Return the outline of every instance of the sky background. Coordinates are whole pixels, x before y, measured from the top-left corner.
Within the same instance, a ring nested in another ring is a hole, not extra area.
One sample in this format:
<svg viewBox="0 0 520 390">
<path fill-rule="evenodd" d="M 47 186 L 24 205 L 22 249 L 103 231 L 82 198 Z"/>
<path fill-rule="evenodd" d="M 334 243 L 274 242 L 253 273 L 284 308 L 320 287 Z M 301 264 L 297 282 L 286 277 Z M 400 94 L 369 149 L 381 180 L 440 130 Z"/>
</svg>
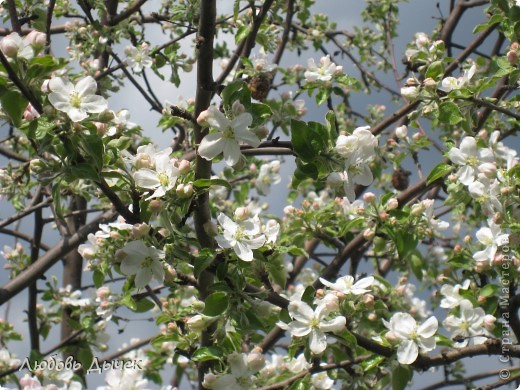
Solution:
<svg viewBox="0 0 520 390">
<path fill-rule="evenodd" d="M 436 25 L 440 16 L 448 14 L 447 8 L 449 1 L 414 0 L 400 6 L 400 16 L 399 38 L 395 42 L 395 50 L 398 61 L 416 32 L 430 33 Z M 162 148 L 168 147 L 172 140 L 172 132 L 163 132 L 156 126 L 160 116 L 149 109 L 139 92 L 128 82 L 124 90 L 109 99 L 109 107 L 115 111 L 125 108 L 131 112 L 131 121 L 141 125 L 146 135 Z M 362 26 L 360 14 L 365 5 L 363 0 L 318 0 L 311 12 L 328 14 L 331 21 L 337 22 L 339 27 L 352 31 L 354 26 Z M 150 316 L 145 314 L 137 315 L 123 310 L 121 314 L 141 319 L 126 324 L 124 333 L 117 335 L 117 327 L 111 324 L 110 352 L 134 337 L 143 338 L 154 335 L 158 328 L 152 323 L 147 322 Z M 195 71 L 181 75 L 182 84 L 178 89 L 173 86 L 165 88 L 163 81 L 148 72 L 154 91 L 162 102 L 169 101 L 174 103 L 194 97 Z M 282 182 L 271 189 L 270 195 L 261 199 L 269 204 L 269 212 L 281 216 L 288 192 L 287 186 L 294 167 L 294 160 L 290 157 L 286 157 L 281 172 Z M 18 331 L 26 332 L 25 311 L 27 297 L 26 293 L 21 293 L 8 304 L 0 308 L 0 318 L 5 318 L 8 309 L 8 319 Z M 470 10 L 455 32 L 455 41 L 463 45 L 469 43 L 473 37 L 470 32 L 477 23 L 484 20 L 481 10 Z M 352 100 L 354 108 L 363 111 L 367 104 L 384 104 L 387 108 L 386 115 L 390 114 L 396 107 L 388 99 L 385 93 L 373 93 L 369 95 L 359 94 Z M 468 360 L 468 374 L 490 370 L 494 358 L 483 357 Z M 299 64 L 305 66 L 308 58 L 312 57 L 318 60 L 322 53 L 313 53 L 312 49 L 300 58 L 287 52 L 281 64 L 283 66 Z M 427 373 L 420 376 L 416 374 L 412 389 L 418 389 L 442 379 L 441 373 L 435 374 Z M 323 121 L 326 107 L 314 108 L 313 100 L 307 99 L 309 110 L 304 120 Z M 28 354 L 28 344 L 12 342 L 9 349 L 22 359 Z M 149 40 L 153 35 L 157 42 L 152 41 L 152 46 L 163 42 L 166 38 L 157 27 L 147 26 Z M 46 341 L 41 344 L 44 351 L 54 345 L 59 338 L 59 327 L 55 327 Z M 425 173 L 438 163 L 438 156 L 433 153 L 421 162 Z M 217 0 L 218 13 L 225 13 L 232 9 L 233 1 L 227 0 Z M 54 55 L 68 57 L 63 49 L 67 44 L 66 40 L 55 40 Z M 102 384 L 104 376 L 93 374 L 88 377 L 90 389 Z M 3 200 L 0 210 L 0 219 L 7 217 L 13 212 Z M 359 73 L 344 59 L 341 63 L 347 72 L 358 78 Z M 42 241 L 51 244 L 58 239 L 54 233 L 46 231 Z M 151 0 L 144 9 L 145 13 L 158 9 L 157 0 Z M 13 246 L 13 240 L 6 236 L 0 236 L 0 249 L 5 245 Z M 61 275 L 61 263 L 49 270 L 48 275 Z M 7 271 L 0 270 L 0 284 L 6 284 L 9 276 Z M 391 74 L 382 80 L 394 88 L 395 83 Z M 31 233 L 32 227 L 25 221 L 20 228 Z M 183 45 L 183 50 L 191 47 L 191 37 Z M 90 284 L 92 279 L 86 274 L 83 279 L 84 284 Z M 220 72 L 218 60 L 215 64 L 215 75 Z M 7 130 L 5 126 L 0 131 L 1 137 L 5 136 Z M 503 368 L 496 357 L 496 368 Z M 164 375 L 166 385 L 171 375 Z M 444 318 L 445 313 L 439 313 L 438 318 Z M 233 44 L 233 37 L 228 37 L 229 42 Z M 426 298 L 428 294 L 421 294 L 421 298 Z M 121 45 L 120 56 L 124 57 Z M 436 7 L 439 2 L 441 11 Z M 299 206 L 298 199 L 294 206 Z M 514 143 L 518 150 L 518 142 Z"/>
</svg>

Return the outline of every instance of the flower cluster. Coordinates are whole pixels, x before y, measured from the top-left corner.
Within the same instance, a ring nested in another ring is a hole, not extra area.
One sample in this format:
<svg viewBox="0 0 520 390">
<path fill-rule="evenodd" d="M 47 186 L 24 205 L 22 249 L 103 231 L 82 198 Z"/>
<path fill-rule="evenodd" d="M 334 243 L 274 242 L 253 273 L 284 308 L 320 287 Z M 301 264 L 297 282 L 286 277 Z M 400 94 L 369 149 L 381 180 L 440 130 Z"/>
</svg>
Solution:
<svg viewBox="0 0 520 390">
<path fill-rule="evenodd" d="M 370 166 L 370 162 L 376 157 L 376 149 L 378 145 L 378 140 L 370 131 L 368 126 L 356 128 L 351 135 L 344 134 L 340 134 L 337 139 L 335 149 L 338 154 L 343 158 L 344 166 L 343 172 L 333 172 L 328 176 L 327 181 L 331 186 L 336 188 L 342 185 L 345 193 L 349 201 L 353 202 L 356 197 L 354 189 L 356 184 L 366 186 L 370 185 L 373 180 L 373 175 Z"/>
</svg>

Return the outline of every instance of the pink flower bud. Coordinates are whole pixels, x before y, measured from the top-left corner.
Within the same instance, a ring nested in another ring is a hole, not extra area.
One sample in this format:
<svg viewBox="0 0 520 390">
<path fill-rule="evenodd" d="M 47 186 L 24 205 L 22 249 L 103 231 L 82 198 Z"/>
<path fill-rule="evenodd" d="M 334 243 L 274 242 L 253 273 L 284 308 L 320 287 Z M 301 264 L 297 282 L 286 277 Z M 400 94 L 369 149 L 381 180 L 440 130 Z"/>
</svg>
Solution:
<svg viewBox="0 0 520 390">
<path fill-rule="evenodd" d="M 399 206 L 398 201 L 396 198 L 390 198 L 387 202 L 386 206 L 387 210 L 393 210 L 397 208 Z"/>
<path fill-rule="evenodd" d="M 371 192 L 368 192 L 363 195 L 363 200 L 368 203 L 372 203 L 374 202 L 376 198 L 375 194 Z"/>
<path fill-rule="evenodd" d="M 36 30 L 32 30 L 25 38 L 24 41 L 32 47 L 36 51 L 34 52 L 39 52 L 46 44 L 46 34 L 42 32 Z"/>
<path fill-rule="evenodd" d="M 399 339 L 392 331 L 388 331 L 385 336 L 386 340 L 392 344 L 398 343 Z"/>
<path fill-rule="evenodd" d="M 26 108 L 23 114 L 23 118 L 26 120 L 31 121 L 39 117 L 40 115 L 33 106 L 29 103 Z"/>
<path fill-rule="evenodd" d="M 250 212 L 248 208 L 246 207 L 238 207 L 235 211 L 234 215 L 237 220 L 243 220 L 249 217 Z"/>
<path fill-rule="evenodd" d="M 190 172 L 191 168 L 190 162 L 187 160 L 181 160 L 178 167 L 179 169 L 179 173 L 182 175 L 184 175 Z"/>
<path fill-rule="evenodd" d="M 96 290 L 96 295 L 101 299 L 105 299 L 109 296 L 110 292 L 110 291 L 109 287 L 105 286 L 102 286 Z"/>
<path fill-rule="evenodd" d="M 484 326 L 488 331 L 492 331 L 495 327 L 496 318 L 493 315 L 487 314 L 484 316 L 484 320 L 483 322 Z"/>
</svg>

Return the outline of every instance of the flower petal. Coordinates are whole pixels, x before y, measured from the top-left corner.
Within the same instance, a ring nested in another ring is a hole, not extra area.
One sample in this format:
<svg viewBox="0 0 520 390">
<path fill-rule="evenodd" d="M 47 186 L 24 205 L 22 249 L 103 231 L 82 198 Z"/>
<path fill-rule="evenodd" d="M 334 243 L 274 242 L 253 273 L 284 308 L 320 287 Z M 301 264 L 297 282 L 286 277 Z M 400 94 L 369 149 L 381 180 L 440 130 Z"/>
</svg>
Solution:
<svg viewBox="0 0 520 390">
<path fill-rule="evenodd" d="M 402 364 L 412 364 L 417 359 L 418 355 L 418 346 L 413 341 L 409 340 L 405 340 L 401 342 L 398 348 L 397 353 L 398 362 Z"/>
</svg>

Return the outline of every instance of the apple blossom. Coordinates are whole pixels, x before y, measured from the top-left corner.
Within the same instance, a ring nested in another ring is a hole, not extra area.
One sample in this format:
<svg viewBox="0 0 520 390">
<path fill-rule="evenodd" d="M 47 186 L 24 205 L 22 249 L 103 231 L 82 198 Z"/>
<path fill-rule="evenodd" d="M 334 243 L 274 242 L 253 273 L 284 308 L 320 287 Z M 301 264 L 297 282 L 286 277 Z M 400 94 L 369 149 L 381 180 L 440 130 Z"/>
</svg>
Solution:
<svg viewBox="0 0 520 390">
<path fill-rule="evenodd" d="M 309 336 L 309 348 L 313 354 L 320 354 L 327 348 L 326 332 L 338 332 L 345 328 L 346 322 L 346 317 L 339 315 L 328 320 L 324 318 L 328 317 L 331 311 L 326 304 L 320 304 L 314 310 L 306 303 L 298 300 L 290 301 L 288 309 L 290 315 L 294 320 L 288 324 L 281 323 L 277 324 L 290 332 L 292 337 L 302 337 Z"/>
<path fill-rule="evenodd" d="M 126 62 L 132 69 L 136 73 L 141 73 L 144 68 L 148 68 L 152 66 L 153 62 L 152 58 L 149 55 L 149 45 L 143 42 L 142 44 L 136 47 L 130 45 L 125 48 L 125 54 L 127 55 Z"/>
<path fill-rule="evenodd" d="M 244 261 L 253 261 L 253 249 L 257 249 L 263 246 L 266 241 L 265 236 L 261 232 L 260 223 L 257 218 L 251 218 L 236 222 L 233 221 L 223 213 L 220 213 L 217 219 L 223 230 L 223 234 L 215 237 L 215 239 L 220 247 L 224 249 L 232 248 L 240 259 Z"/>
<path fill-rule="evenodd" d="M 171 190 L 174 189 L 177 179 L 180 175 L 179 170 L 174 164 L 175 160 L 171 159 L 167 153 L 168 149 L 165 152 L 156 154 L 154 157 L 155 163 L 155 169 L 143 168 L 140 169 L 134 173 L 134 180 L 139 187 L 154 190 L 153 194 L 146 198 L 146 200 L 162 197 Z"/>
<path fill-rule="evenodd" d="M 97 87 L 96 81 L 90 76 L 86 76 L 73 84 L 69 81 L 60 77 L 55 77 L 51 79 L 48 85 L 51 92 L 48 96 L 49 101 L 57 110 L 65 112 L 73 122 L 79 122 L 87 118 L 89 113 L 100 113 L 104 111 L 108 108 L 108 103 L 103 97 L 95 94 Z"/>
<path fill-rule="evenodd" d="M 207 160 L 212 160 L 223 152 L 225 163 L 230 166 L 236 165 L 239 161 L 241 156 L 240 147 L 240 142 L 243 142 L 253 147 L 257 147 L 262 142 L 258 138 L 249 128 L 252 123 L 252 118 L 251 114 L 244 112 L 234 115 L 232 119 L 229 119 L 214 106 L 210 106 L 207 110 L 199 114 L 205 116 L 205 120 L 211 129 L 215 130 L 204 137 L 199 145 L 198 152 L 200 156 Z"/>
<path fill-rule="evenodd" d="M 478 251 L 472 257 L 478 262 L 487 261 L 492 262 L 497 252 L 499 246 L 504 245 L 508 243 L 508 234 L 502 233 L 500 225 L 494 223 L 492 219 L 488 219 L 488 227 L 483 227 L 478 230 L 476 234 L 478 241 L 487 247 L 484 250 Z"/>
<path fill-rule="evenodd" d="M 474 345 L 483 344 L 491 335 L 485 327 L 484 322 L 486 318 L 486 313 L 481 307 L 474 308 L 472 304 L 469 300 L 464 299 L 459 303 L 460 312 L 459 316 L 449 315 L 443 322 L 443 327 L 452 334 L 452 338 L 455 342 L 455 347 L 460 348 L 467 346 L 470 341 Z M 490 317 L 487 317 L 487 321 L 491 321 Z"/>
<path fill-rule="evenodd" d="M 460 302 L 464 299 L 459 293 L 460 289 L 467 290 L 470 284 L 470 280 L 466 279 L 462 284 L 457 284 L 453 285 L 445 284 L 441 287 L 440 292 L 444 297 L 440 303 L 440 307 L 445 308 L 454 308 L 460 305 Z"/>
<path fill-rule="evenodd" d="M 327 82 L 331 80 L 334 76 L 343 73 L 343 67 L 337 65 L 330 60 L 330 55 L 326 55 L 320 59 L 320 66 L 318 67 L 315 62 L 313 58 L 308 59 L 308 67 L 304 74 L 305 80 L 308 82 Z"/>
<path fill-rule="evenodd" d="M 415 319 L 410 314 L 399 312 L 392 315 L 390 321 L 382 320 L 385 327 L 399 340 L 399 344 L 397 352 L 397 358 L 399 363 L 404 364 L 411 364 L 415 362 L 420 352 L 428 352 L 434 349 L 436 345 L 435 337 L 434 336 L 438 328 L 438 322 L 435 316 L 428 318 L 423 324 L 418 325 Z"/>
<path fill-rule="evenodd" d="M 128 242 L 119 252 L 119 254 L 122 258 L 120 267 L 122 273 L 129 276 L 135 275 L 135 286 L 138 288 L 143 288 L 151 281 L 152 277 L 162 284 L 164 277 L 164 268 L 161 260 L 164 259 L 165 255 L 163 251 L 159 250 L 152 246 L 148 246 L 141 240 Z"/>
<path fill-rule="evenodd" d="M 370 276 L 370 277 L 361 278 L 356 281 L 351 275 L 348 275 L 343 277 L 338 278 L 335 283 L 331 283 L 323 278 L 319 278 L 320 282 L 324 285 L 334 290 L 346 295 L 360 295 L 365 293 L 371 291 L 370 287 L 374 284 L 374 277 Z"/>
</svg>

